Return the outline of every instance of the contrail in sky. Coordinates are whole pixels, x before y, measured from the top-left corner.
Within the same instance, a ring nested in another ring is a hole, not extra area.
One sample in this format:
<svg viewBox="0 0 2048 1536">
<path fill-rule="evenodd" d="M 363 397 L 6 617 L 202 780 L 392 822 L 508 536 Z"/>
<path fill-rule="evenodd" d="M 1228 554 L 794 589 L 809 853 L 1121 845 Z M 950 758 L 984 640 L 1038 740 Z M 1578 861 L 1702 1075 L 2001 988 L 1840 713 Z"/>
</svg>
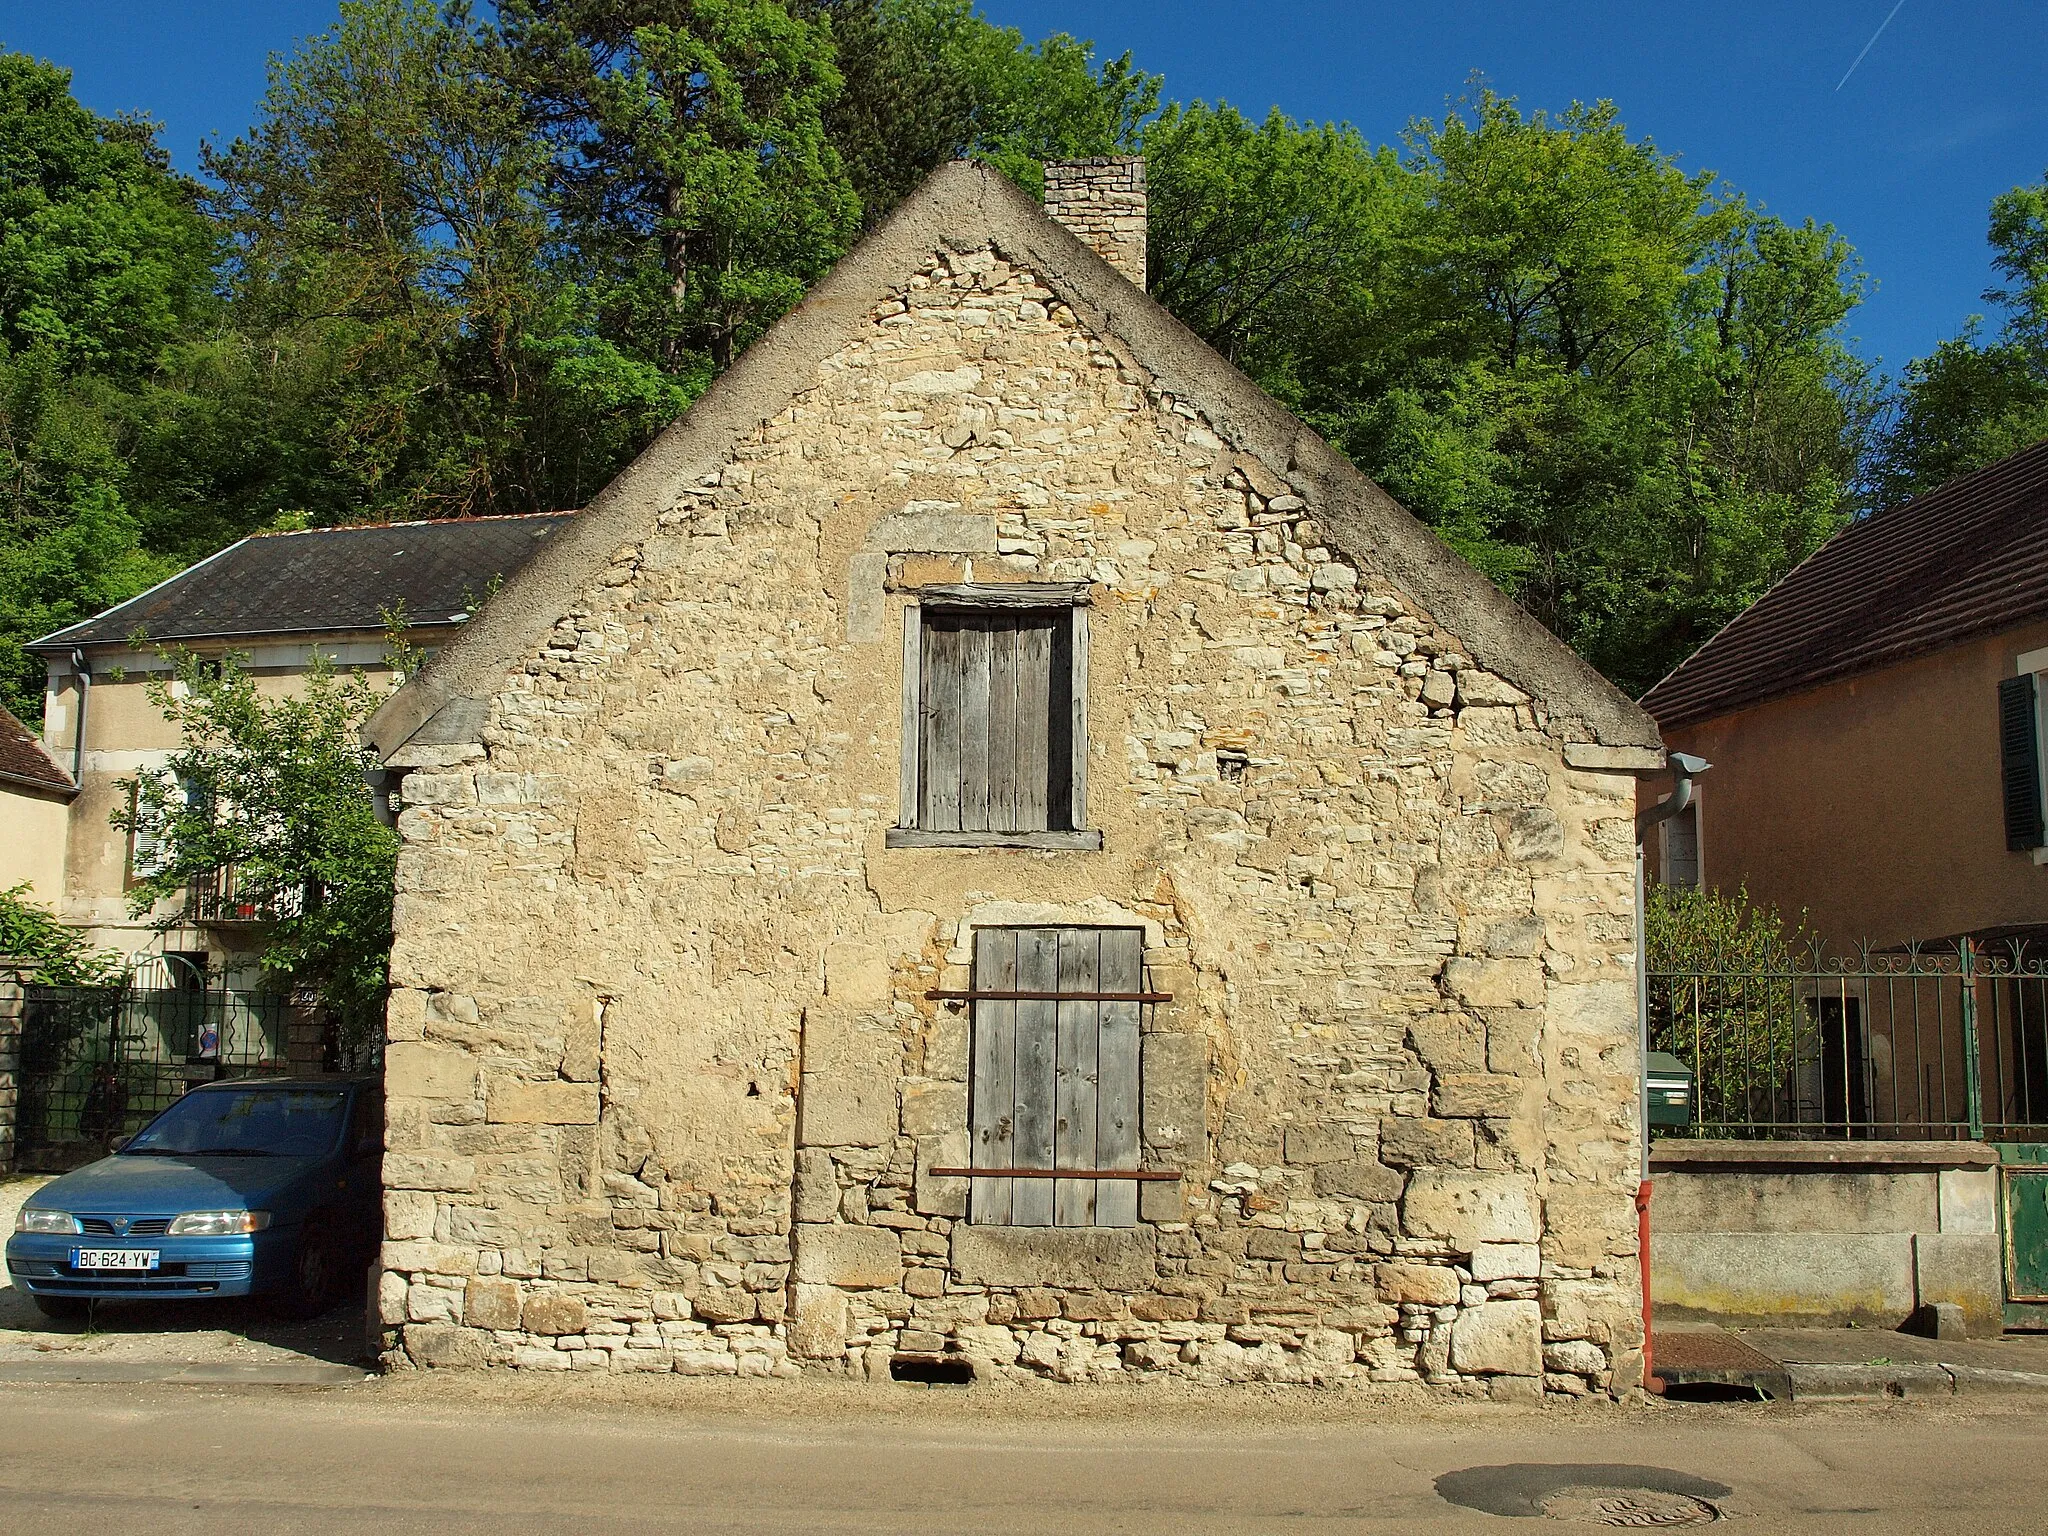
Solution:
<svg viewBox="0 0 2048 1536">
<path fill-rule="evenodd" d="M 1887 27 L 1903 7 L 1905 0 L 1898 0 L 1848 69 L 1835 89 L 1838 92 L 1858 67 Z"/>
</svg>

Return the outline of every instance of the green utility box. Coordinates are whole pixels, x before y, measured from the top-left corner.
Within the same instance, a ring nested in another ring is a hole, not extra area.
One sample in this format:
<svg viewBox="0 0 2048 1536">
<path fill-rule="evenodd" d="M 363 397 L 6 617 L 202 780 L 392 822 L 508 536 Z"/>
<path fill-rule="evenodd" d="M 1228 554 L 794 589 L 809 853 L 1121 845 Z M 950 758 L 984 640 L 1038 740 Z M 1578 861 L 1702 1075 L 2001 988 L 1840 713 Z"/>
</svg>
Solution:
<svg viewBox="0 0 2048 1536">
<path fill-rule="evenodd" d="M 1680 1059 L 1670 1053 L 1654 1051 L 1648 1054 L 1645 1067 L 1649 1126 L 1655 1129 L 1686 1129 L 1693 1124 L 1694 1074 Z"/>
</svg>

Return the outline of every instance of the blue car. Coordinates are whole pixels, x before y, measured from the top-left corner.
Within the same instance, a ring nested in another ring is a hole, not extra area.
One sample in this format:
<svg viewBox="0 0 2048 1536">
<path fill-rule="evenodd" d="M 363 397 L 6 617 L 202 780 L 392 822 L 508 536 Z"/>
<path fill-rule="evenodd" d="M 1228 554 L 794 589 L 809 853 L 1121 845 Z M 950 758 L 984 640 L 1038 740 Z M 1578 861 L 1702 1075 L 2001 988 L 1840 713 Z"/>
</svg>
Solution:
<svg viewBox="0 0 2048 1536">
<path fill-rule="evenodd" d="M 361 1277 L 381 1237 L 382 1089 L 375 1077 L 249 1078 L 199 1086 L 174 1103 L 108 1157 L 64 1175 L 29 1196 L 5 1248 L 9 1276 L 47 1317 L 80 1318 L 95 1300 L 260 1296 L 287 1317 L 310 1318 L 327 1309 L 345 1281 Z"/>
</svg>

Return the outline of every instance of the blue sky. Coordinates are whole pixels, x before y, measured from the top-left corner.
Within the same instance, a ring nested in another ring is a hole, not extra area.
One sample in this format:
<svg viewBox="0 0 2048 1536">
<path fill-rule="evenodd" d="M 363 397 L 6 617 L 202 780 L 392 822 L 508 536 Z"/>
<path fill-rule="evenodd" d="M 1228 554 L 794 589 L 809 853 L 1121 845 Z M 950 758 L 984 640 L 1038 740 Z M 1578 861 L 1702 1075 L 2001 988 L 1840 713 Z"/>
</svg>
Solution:
<svg viewBox="0 0 2048 1536">
<path fill-rule="evenodd" d="M 1956 330 L 1990 280 L 1982 233 L 1991 196 L 2048 170 L 2048 7 L 2039 0 L 1906 0 L 1845 85 L 1836 86 L 1896 0 L 1735 0 L 1680 6 L 1656 0 L 1261 0 L 985 0 L 986 14 L 1033 37 L 1065 29 L 1165 75 L 1169 95 L 1229 101 L 1259 116 L 1274 104 L 1295 117 L 1348 119 L 1375 141 L 1392 140 L 1412 116 L 1439 114 L 1475 70 L 1529 107 L 1611 97 L 1634 132 L 1648 134 L 1692 169 L 1710 168 L 1782 216 L 1833 221 L 1858 249 L 1879 287 L 1852 323 L 1861 349 L 1893 370 Z M 335 0 L 0 0 L 0 42 L 71 68 L 79 97 L 96 110 L 144 109 L 166 124 L 166 142 L 181 166 L 193 167 L 201 139 L 245 127 L 262 90 L 266 56 L 329 24 Z"/>
</svg>

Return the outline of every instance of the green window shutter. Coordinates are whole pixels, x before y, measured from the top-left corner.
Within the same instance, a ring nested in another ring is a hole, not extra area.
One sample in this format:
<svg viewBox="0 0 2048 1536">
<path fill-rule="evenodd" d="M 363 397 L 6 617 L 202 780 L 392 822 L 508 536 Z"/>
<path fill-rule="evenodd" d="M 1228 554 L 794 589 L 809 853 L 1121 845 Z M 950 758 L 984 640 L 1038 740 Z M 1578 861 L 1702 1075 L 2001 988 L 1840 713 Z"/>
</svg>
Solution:
<svg viewBox="0 0 2048 1536">
<path fill-rule="evenodd" d="M 2043 846 L 2043 812 L 2040 787 L 2039 746 L 2036 725 L 2034 676 L 2022 675 L 1999 682 L 1999 712 L 2003 806 L 2007 848 L 2011 851 L 2026 851 Z"/>
</svg>

